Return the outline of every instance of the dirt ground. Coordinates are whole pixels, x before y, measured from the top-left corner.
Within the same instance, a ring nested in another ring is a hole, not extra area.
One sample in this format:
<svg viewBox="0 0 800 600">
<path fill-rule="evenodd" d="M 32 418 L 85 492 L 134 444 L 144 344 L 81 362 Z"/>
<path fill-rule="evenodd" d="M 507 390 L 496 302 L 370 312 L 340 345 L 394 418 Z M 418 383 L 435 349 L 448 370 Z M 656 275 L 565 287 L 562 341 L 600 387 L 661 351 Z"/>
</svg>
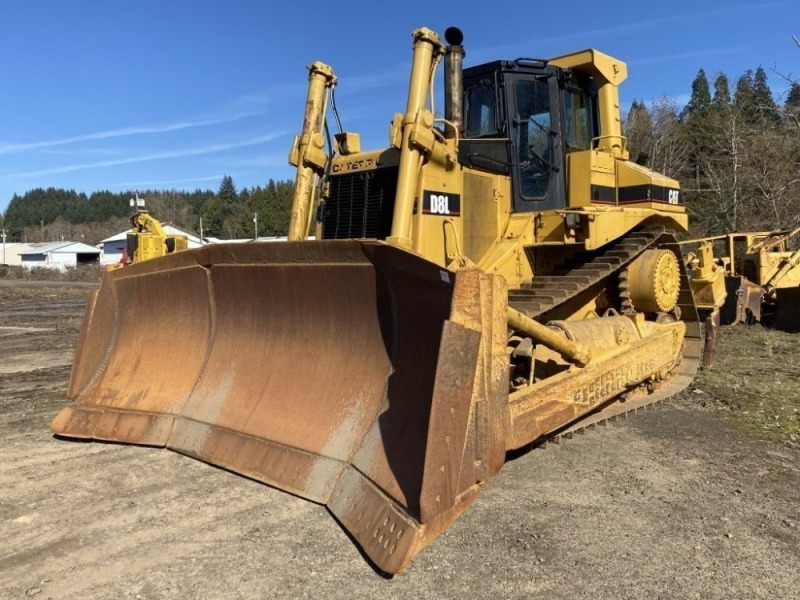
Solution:
<svg viewBox="0 0 800 600">
<path fill-rule="evenodd" d="M 401 574 L 387 579 L 375 572 L 324 508 L 166 450 L 58 440 L 49 433 L 48 423 L 63 405 L 73 350 L 88 288 L 0 283 L 0 598 L 106 599 L 397 598 L 800 598 L 800 450 L 795 443 L 761 440 L 702 403 L 702 378 L 687 392 L 651 411 L 511 459 L 468 511 Z M 722 341 L 720 352 L 737 352 Z M 769 377 L 769 360 L 760 365 Z"/>
</svg>

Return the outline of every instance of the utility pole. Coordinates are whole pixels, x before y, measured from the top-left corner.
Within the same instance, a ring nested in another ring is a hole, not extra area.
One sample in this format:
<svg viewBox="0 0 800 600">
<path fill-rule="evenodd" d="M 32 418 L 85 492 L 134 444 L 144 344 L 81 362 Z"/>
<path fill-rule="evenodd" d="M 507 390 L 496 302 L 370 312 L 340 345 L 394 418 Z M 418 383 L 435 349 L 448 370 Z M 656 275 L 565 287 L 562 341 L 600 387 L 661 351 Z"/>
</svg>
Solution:
<svg viewBox="0 0 800 600">
<path fill-rule="evenodd" d="M 257 211 L 256 213 L 255 211 L 253 220 L 254 224 L 254 231 L 255 235 L 254 236 L 254 240 L 258 240 L 258 218 Z"/>
</svg>

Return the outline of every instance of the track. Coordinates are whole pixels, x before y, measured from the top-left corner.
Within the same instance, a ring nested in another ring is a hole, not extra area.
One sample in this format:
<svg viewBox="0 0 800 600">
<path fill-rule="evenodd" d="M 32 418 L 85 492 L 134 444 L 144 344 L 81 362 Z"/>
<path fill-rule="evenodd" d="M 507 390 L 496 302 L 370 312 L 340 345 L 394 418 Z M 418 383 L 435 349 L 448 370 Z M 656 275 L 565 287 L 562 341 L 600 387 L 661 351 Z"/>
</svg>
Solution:
<svg viewBox="0 0 800 600">
<path fill-rule="evenodd" d="M 649 227 L 632 233 L 597 250 L 581 252 L 554 270 L 554 275 L 535 277 L 533 282 L 516 289 L 509 290 L 509 305 L 533 318 L 539 318 L 610 276 L 619 272 L 643 252 L 654 244 L 665 232 L 664 227 Z"/>
<path fill-rule="evenodd" d="M 678 303 L 680 318 L 686 325 L 683 358 L 668 379 L 659 383 L 650 393 L 621 399 L 617 397 L 558 430 L 534 441 L 532 445 L 558 441 L 575 433 L 628 416 L 676 394 L 687 387 L 693 380 L 702 358 L 702 329 L 679 245 L 671 234 L 662 227 L 648 227 L 632 233 L 598 250 L 579 253 L 554 271 L 555 275 L 536 278 L 533 283 L 509 291 L 509 306 L 545 322 L 542 317 L 589 288 L 616 274 L 624 281 L 624 270 L 636 257 L 649 248 L 656 247 L 671 249 L 678 257 L 681 274 Z M 626 290 L 622 284 L 620 296 L 625 300 Z"/>
</svg>

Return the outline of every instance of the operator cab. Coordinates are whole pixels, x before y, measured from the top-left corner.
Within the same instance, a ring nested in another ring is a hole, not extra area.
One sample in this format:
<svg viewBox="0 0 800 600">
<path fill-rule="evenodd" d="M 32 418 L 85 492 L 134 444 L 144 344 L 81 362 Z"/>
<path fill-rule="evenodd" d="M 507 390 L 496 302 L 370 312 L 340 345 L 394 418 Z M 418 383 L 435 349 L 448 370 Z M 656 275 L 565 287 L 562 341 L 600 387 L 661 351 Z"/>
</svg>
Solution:
<svg viewBox="0 0 800 600">
<path fill-rule="evenodd" d="M 464 105 L 464 137 L 460 140 L 459 161 L 465 166 L 511 176 L 514 197 L 513 208 L 515 212 L 530 212 L 567 207 L 565 158 L 568 152 L 591 149 L 593 140 L 599 136 L 597 109 L 597 93 L 591 77 L 575 71 L 556 67 L 543 60 L 522 58 L 512 61 L 497 61 L 465 69 L 463 73 Z"/>
</svg>

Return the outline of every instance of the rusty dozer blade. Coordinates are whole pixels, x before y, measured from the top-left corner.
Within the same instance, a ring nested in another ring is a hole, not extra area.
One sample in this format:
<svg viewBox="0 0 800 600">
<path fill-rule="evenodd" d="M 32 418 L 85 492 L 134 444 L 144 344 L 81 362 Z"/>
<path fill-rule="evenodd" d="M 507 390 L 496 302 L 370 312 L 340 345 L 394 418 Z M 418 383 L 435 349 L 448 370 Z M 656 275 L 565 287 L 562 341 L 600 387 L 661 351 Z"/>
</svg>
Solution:
<svg viewBox="0 0 800 600">
<path fill-rule="evenodd" d="M 761 322 L 762 316 L 762 303 L 765 289 L 742 276 L 725 276 L 726 295 L 725 303 L 720 310 L 722 324 L 749 323 Z"/>
<path fill-rule="evenodd" d="M 170 448 L 325 505 L 381 571 L 395 573 L 463 511 L 504 461 L 508 414 L 505 345 L 506 288 L 503 279 L 473 270 L 452 274 L 416 256 L 379 242 L 332 241 L 271 244 L 263 243 L 208 246 L 106 272 L 98 293 L 90 300 L 78 344 L 68 395 L 77 401 L 57 415 L 50 428 L 59 435 Z"/>
</svg>

